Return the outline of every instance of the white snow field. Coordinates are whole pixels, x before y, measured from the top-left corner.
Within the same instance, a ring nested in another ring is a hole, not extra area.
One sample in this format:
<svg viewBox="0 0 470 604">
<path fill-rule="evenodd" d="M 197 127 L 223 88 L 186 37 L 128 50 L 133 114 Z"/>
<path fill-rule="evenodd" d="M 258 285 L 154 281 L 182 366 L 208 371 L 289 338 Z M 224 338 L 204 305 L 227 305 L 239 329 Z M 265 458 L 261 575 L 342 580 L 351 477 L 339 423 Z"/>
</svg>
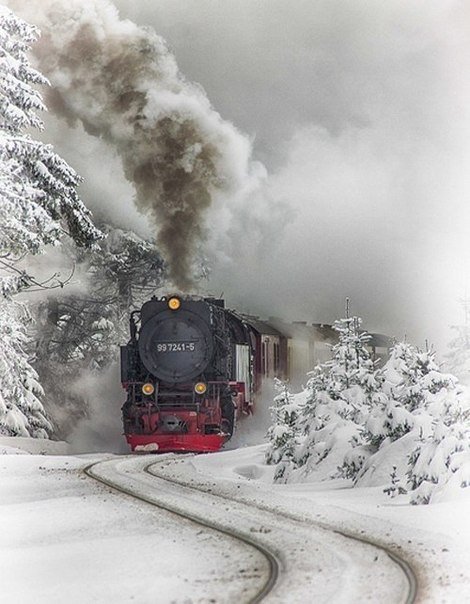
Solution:
<svg viewBox="0 0 470 604">
<path fill-rule="evenodd" d="M 418 579 L 418 602 L 442 602 L 459 604 L 470 602 L 470 488 L 457 490 L 454 499 L 428 505 L 408 505 L 407 495 L 390 499 L 383 491 L 383 487 L 350 487 L 348 481 L 336 480 L 299 484 L 271 484 L 275 466 L 264 465 L 265 444 L 209 455 L 202 455 L 181 461 L 171 468 L 172 475 L 186 480 L 190 477 L 206 489 L 208 484 L 216 492 L 277 511 L 281 514 L 290 514 L 305 520 L 361 537 L 365 537 L 388 548 L 410 563 Z M 382 582 L 383 595 L 379 602 L 385 602 L 390 587 Z"/>
<path fill-rule="evenodd" d="M 0 456 L 1 495 L 0 534 L 1 602 L 20 604 L 38 603 L 131 602 L 142 603 L 237 602 L 243 593 L 249 594 L 255 579 L 253 570 L 264 563 L 255 552 L 231 538 L 201 528 L 173 515 L 110 490 L 82 474 L 80 470 L 98 457 L 80 458 L 71 456 L 21 455 L 10 454 Z M 20 449 L 10 444 L 10 453 Z"/>
<path fill-rule="evenodd" d="M 370 545 L 348 539 L 312 524 L 294 519 L 276 511 L 259 509 L 254 505 L 219 497 L 216 483 L 203 491 L 192 487 L 197 485 L 190 483 L 191 472 L 186 475 L 188 485 L 175 484 L 156 475 L 149 475 L 144 471 L 147 467 L 157 474 L 162 468 L 170 480 L 186 466 L 184 457 L 173 455 L 155 458 L 130 456 L 106 461 L 92 470 L 111 483 L 128 489 L 186 513 L 224 529 L 230 529 L 241 535 L 249 538 L 275 555 L 280 564 L 279 580 L 265 601 L 278 603 L 331 602 L 345 603 L 365 601 L 390 603 L 406 601 L 408 583 L 401 569 L 381 550 Z M 225 600 L 223 591 L 216 596 L 217 602 Z M 383 585 L 387 585 L 388 593 L 384 595 Z M 242 598 L 242 602 L 250 602 L 251 598 Z M 240 600 L 228 598 L 228 603 Z"/>
<path fill-rule="evenodd" d="M 219 526 L 230 527 L 272 550 L 281 563 L 280 579 L 265 602 L 406 602 L 408 583 L 403 571 L 382 549 L 347 538 L 348 533 L 386 547 L 411 564 L 418 577 L 418 602 L 470 603 L 469 498 L 464 488 L 460 500 L 410 507 L 403 498 L 388 499 L 380 487 L 352 489 L 343 481 L 304 484 L 272 485 L 273 468 L 263 464 L 265 444 L 207 455 L 129 456 L 63 456 L 64 444 L 43 442 L 41 451 L 53 453 L 48 455 L 27 454 L 27 448 L 37 452 L 38 440 L 2 438 L 0 444 L 1 505 L 0 524 L 0 566 L 2 570 L 2 601 L 23 603 L 72 602 L 242 603 L 250 601 L 267 566 L 259 552 L 227 536 L 121 494 L 84 476 L 81 470 L 92 462 L 102 461 L 92 470 L 114 483 Z M 147 465 L 154 476 L 142 472 Z M 183 484 L 170 484 L 165 477 Z"/>
</svg>

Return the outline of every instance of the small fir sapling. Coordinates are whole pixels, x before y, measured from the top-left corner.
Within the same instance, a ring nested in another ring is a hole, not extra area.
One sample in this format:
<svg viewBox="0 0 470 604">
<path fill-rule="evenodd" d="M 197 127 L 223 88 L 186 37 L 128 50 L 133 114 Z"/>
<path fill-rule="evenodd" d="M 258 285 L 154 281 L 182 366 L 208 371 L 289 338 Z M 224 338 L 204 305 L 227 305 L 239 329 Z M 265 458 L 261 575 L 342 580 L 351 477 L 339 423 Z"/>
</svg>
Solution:
<svg viewBox="0 0 470 604">
<path fill-rule="evenodd" d="M 348 478 L 354 478 L 367 458 L 371 453 L 363 442 L 362 433 L 364 423 L 373 408 L 384 403 L 385 397 L 381 390 L 383 381 L 382 373 L 376 369 L 366 345 L 372 336 L 360 330 L 362 320 L 357 317 L 349 317 L 349 301 L 347 301 L 346 318 L 336 321 L 333 327 L 339 334 L 338 343 L 332 347 L 332 360 L 316 368 L 307 386 L 307 400 L 299 420 L 300 430 L 303 438 L 294 461 L 303 477 L 314 470 L 319 463 L 326 459 L 334 447 L 340 447 L 346 444 L 347 450 L 340 463 L 337 475 Z"/>
<path fill-rule="evenodd" d="M 431 435 L 426 439 L 420 442 L 408 459 L 409 468 L 407 474 L 411 491 L 410 503 L 415 504 L 425 504 L 430 503 L 434 495 L 445 488 L 452 481 L 459 488 L 464 488 L 470 486 L 470 429 L 468 423 L 469 417 L 462 416 L 457 422 L 448 425 L 442 420 L 437 422 Z"/>
<path fill-rule="evenodd" d="M 434 493 L 445 486 L 458 470 L 463 476 L 468 461 L 469 441 L 469 432 L 462 420 L 465 414 L 462 404 L 462 391 L 455 376 L 442 372 L 436 361 L 435 352 L 431 350 L 420 351 L 408 344 L 400 343 L 392 349 L 390 359 L 385 369 L 387 379 L 384 386 L 389 398 L 388 403 L 366 425 L 366 434 L 370 438 L 372 420 L 376 429 L 373 438 L 381 437 L 379 441 L 382 448 L 410 433 L 415 435 L 416 446 L 408 456 L 406 478 L 411 503 L 429 503 Z M 466 486 L 463 478 L 460 486 Z"/>
<path fill-rule="evenodd" d="M 341 399 L 345 402 L 344 409 L 339 411 L 340 416 L 352 423 L 353 430 L 349 440 L 350 448 L 345 452 L 343 464 L 338 469 L 338 476 L 355 479 L 367 458 L 374 452 L 364 437 L 363 431 L 365 422 L 375 408 L 385 405 L 386 398 L 382 389 L 384 379 L 382 370 L 377 369 L 368 349 L 367 344 L 371 337 L 368 333 L 360 330 L 362 319 L 353 316 L 353 320 L 345 319 L 335 323 L 335 328 L 340 332 L 339 351 L 339 361 L 332 373 L 349 373 L 348 379 L 342 383 Z"/>
<path fill-rule="evenodd" d="M 461 392 L 454 376 L 442 372 L 435 359 L 435 352 L 431 350 L 421 351 L 407 343 L 402 342 L 397 344 L 391 349 L 389 360 L 384 367 L 384 392 L 387 396 L 385 404 L 376 408 L 367 421 L 364 434 L 368 442 L 378 449 L 384 441 L 392 442 L 400 438 L 414 429 L 429 432 L 432 419 L 460 405 Z"/>
<path fill-rule="evenodd" d="M 293 464 L 294 464 L 295 451 L 298 444 L 298 428 L 297 423 L 300 409 L 299 404 L 294 399 L 288 388 L 288 384 L 276 378 L 275 381 L 275 387 L 278 392 L 274 399 L 274 404 L 272 408 L 273 423 L 269 429 L 267 435 L 269 442 L 265 455 L 265 460 L 268 465 L 278 465 L 273 479 L 277 482 L 285 482 Z"/>
<path fill-rule="evenodd" d="M 295 461 L 297 467 L 304 466 L 308 461 L 317 463 L 326 457 L 328 453 L 328 445 L 324 438 L 324 430 L 330 422 L 331 418 L 331 411 L 330 406 L 332 401 L 328 394 L 328 367 L 325 363 L 316 366 L 310 374 L 306 387 L 307 396 L 304 405 L 300 411 L 298 422 L 299 430 L 302 439 L 298 451 Z"/>
<path fill-rule="evenodd" d="M 383 489 L 383 492 L 393 498 L 401 494 L 406 494 L 407 492 L 406 488 L 402 487 L 401 480 L 397 474 L 397 466 L 394 465 L 392 468 L 392 471 L 390 475 L 391 479 L 390 485 Z"/>
</svg>

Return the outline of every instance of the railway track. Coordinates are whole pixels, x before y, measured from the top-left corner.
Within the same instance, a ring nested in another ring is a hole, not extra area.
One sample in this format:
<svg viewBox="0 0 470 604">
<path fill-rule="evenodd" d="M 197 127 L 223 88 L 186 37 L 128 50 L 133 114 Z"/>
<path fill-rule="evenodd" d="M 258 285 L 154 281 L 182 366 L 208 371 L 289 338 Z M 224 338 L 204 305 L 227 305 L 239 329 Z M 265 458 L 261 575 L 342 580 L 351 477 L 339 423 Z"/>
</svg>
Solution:
<svg viewBox="0 0 470 604">
<path fill-rule="evenodd" d="M 189 513 L 182 511 L 171 505 L 156 501 L 152 498 L 136 492 L 130 488 L 118 484 L 114 481 L 99 475 L 93 470 L 101 464 L 107 462 L 96 462 L 87 466 L 83 471 L 85 475 L 109 487 L 118 492 L 129 496 L 192 522 L 198 526 L 210 529 L 233 538 L 258 551 L 265 559 L 267 563 L 268 572 L 266 577 L 260 582 L 260 586 L 256 593 L 249 600 L 250 604 L 256 604 L 264 599 L 271 591 L 276 583 L 279 573 L 280 563 L 276 555 L 254 540 L 229 528 L 222 527 Z M 148 466 L 145 466 L 144 472 L 148 473 Z"/>
<path fill-rule="evenodd" d="M 413 569 L 408 562 L 387 547 L 364 537 L 349 534 L 343 531 L 333 529 L 334 532 L 348 539 L 354 540 L 379 549 L 385 553 L 401 570 L 406 578 L 408 585 L 408 589 L 403 604 L 412 604 L 416 601 L 418 593 L 418 581 Z M 148 473 L 163 480 L 171 480 L 160 473 L 150 470 L 159 465 L 158 462 L 154 462 L 144 467 L 144 472 Z M 207 492 L 200 486 L 197 487 L 183 480 L 172 478 L 171 481 L 178 484 L 183 487 Z M 218 493 L 212 493 L 212 496 L 227 500 L 240 502 L 241 500 Z M 250 505 L 256 507 L 264 512 L 273 513 L 273 510 L 266 506 L 254 504 L 250 501 Z M 291 519 L 298 522 L 299 518 L 293 514 L 287 514 Z M 306 522 L 303 518 L 300 522 Z"/>
<path fill-rule="evenodd" d="M 292 514 L 284 514 L 281 518 L 278 512 L 263 505 L 248 504 L 238 499 L 224 495 L 179 479 L 170 478 L 158 471 L 157 467 L 168 463 L 168 457 L 150 463 L 145 459 L 134 456 L 93 463 L 84 470 L 87 475 L 111 488 L 207 528 L 236 539 L 255 550 L 265 558 L 267 571 L 254 595 L 250 599 L 240 601 L 259 602 L 266 598 L 271 602 L 337 601 L 344 602 L 371 600 L 385 602 L 382 589 L 375 586 L 378 576 L 390 586 L 390 601 L 411 604 L 416 600 L 417 584 L 413 571 L 407 562 L 384 546 L 359 537 L 309 524 Z M 351 552 L 344 553 L 344 540 L 349 541 Z M 346 599 L 343 584 L 350 585 Z"/>
</svg>

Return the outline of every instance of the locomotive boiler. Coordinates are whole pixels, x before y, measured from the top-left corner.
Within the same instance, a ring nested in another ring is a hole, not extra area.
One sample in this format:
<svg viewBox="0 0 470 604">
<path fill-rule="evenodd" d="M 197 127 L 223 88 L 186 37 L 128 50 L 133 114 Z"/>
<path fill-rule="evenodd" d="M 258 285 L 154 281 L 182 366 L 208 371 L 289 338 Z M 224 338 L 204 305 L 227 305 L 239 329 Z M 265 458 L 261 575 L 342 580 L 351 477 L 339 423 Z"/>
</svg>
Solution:
<svg viewBox="0 0 470 604">
<path fill-rule="evenodd" d="M 257 388 L 257 333 L 241 316 L 225 308 L 223 300 L 208 298 L 173 296 L 153 298 L 131 314 L 130 325 L 130 342 L 121 348 L 121 380 L 128 396 L 122 409 L 124 433 L 132 451 L 191 451 L 195 452 L 216 451 L 232 436 L 238 417 L 251 412 L 254 392 Z"/>
</svg>

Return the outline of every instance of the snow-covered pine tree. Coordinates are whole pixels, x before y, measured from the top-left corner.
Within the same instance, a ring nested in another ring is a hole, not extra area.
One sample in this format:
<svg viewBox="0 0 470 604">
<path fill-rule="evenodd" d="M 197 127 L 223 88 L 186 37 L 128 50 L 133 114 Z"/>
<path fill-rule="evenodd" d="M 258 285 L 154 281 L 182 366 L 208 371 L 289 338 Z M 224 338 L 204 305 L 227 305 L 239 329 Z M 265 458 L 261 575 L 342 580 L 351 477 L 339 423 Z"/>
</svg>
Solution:
<svg viewBox="0 0 470 604">
<path fill-rule="evenodd" d="M 355 478 L 367 458 L 374 452 L 363 437 L 363 428 L 366 420 L 374 408 L 384 403 L 385 397 L 382 391 L 383 377 L 381 370 L 377 369 L 368 349 L 367 344 L 371 337 L 367 332 L 361 331 L 362 318 L 354 317 L 340 320 L 335 323 L 333 327 L 339 332 L 339 342 L 333 349 L 334 354 L 331 375 L 334 380 L 334 391 L 337 397 L 338 413 L 344 422 L 348 422 L 351 434 L 349 440 L 350 448 L 345 452 L 343 463 L 338 468 L 338 475 L 347 478 Z"/>
<path fill-rule="evenodd" d="M 76 188 L 81 178 L 53 150 L 52 146 L 35 140 L 26 131 L 31 128 L 40 130 L 44 127 L 36 112 L 45 108 L 40 94 L 33 86 L 40 84 L 47 84 L 47 80 L 30 65 L 27 55 L 30 46 L 38 38 L 38 30 L 17 17 L 6 7 L 0 6 L 0 235 L 0 320 L 4 344 L 0 349 L 0 391 L 2 399 L 0 410 L 0 430 L 4 433 L 15 435 L 45 436 L 50 427 L 39 399 L 41 391 L 25 350 L 26 338 L 24 309 L 11 299 L 12 295 L 31 284 L 32 279 L 25 271 L 16 266 L 17 260 L 24 260 L 25 256 L 42 252 L 47 244 L 57 245 L 64 234 L 68 233 L 78 245 L 90 246 L 102 236 L 93 225 L 89 213 L 77 195 Z"/>
<path fill-rule="evenodd" d="M 397 440 L 410 431 L 414 425 L 412 410 L 418 406 L 420 397 L 418 350 L 406 342 L 399 342 L 394 345 L 390 352 L 389 358 L 383 369 L 383 391 L 385 395 L 380 405 L 375 405 L 366 421 L 363 436 L 365 440 L 374 450 L 378 450 L 385 441 L 390 442 Z"/>
<path fill-rule="evenodd" d="M 330 369 L 328 364 L 319 364 L 309 374 L 309 378 L 305 390 L 305 403 L 301 408 L 298 420 L 299 431 L 301 438 L 295 461 L 296 467 L 303 467 L 308 461 L 310 466 L 317 464 L 327 455 L 331 447 L 328 438 L 330 434 L 329 430 L 323 431 L 331 422 L 334 403 L 328 392 L 329 386 L 328 378 Z"/>
<path fill-rule="evenodd" d="M 411 491 L 410 502 L 414 504 L 425 504 L 430 503 L 433 497 L 447 488 L 449 483 L 453 483 L 454 489 L 463 488 L 470 486 L 470 417 L 468 412 L 461 411 L 457 417 L 440 419 L 434 423 L 432 433 L 426 438 L 421 439 L 417 447 L 408 458 L 409 469 L 407 475 Z"/>
<path fill-rule="evenodd" d="M 371 337 L 368 333 L 361 330 L 362 319 L 357 316 L 336 321 L 333 327 L 339 334 L 339 343 L 333 347 L 333 360 L 337 363 L 332 363 L 330 377 L 334 379 L 334 389 L 344 401 L 343 408 L 339 410 L 340 415 L 346 419 L 350 419 L 357 424 L 361 424 L 371 411 L 383 398 L 381 391 L 383 380 L 382 372 L 376 369 L 367 345 Z"/>
<path fill-rule="evenodd" d="M 55 297 L 52 292 L 48 299 L 35 305 L 36 331 L 37 346 L 31 352 L 34 357 L 34 367 L 38 372 L 48 400 L 48 410 L 54 420 L 57 435 L 65 439 L 80 419 L 88 413 L 87 402 L 75 384 L 93 374 L 102 371 L 119 358 L 119 346 L 129 338 L 129 312 L 139 307 L 165 282 L 163 261 L 152 240 L 144 240 L 133 233 L 101 224 L 100 229 L 106 234 L 106 238 L 96 244 L 96 249 L 90 251 L 64 244 L 64 253 L 82 277 L 84 284 L 81 292 Z"/>
<path fill-rule="evenodd" d="M 392 349 L 390 359 L 384 369 L 386 380 L 383 387 L 389 401 L 376 410 L 366 423 L 364 434 L 367 441 L 381 449 L 368 460 L 358 478 L 361 485 L 367 484 L 367 473 L 372 470 L 371 478 L 378 467 L 390 465 L 390 457 L 387 453 L 387 448 L 399 453 L 400 457 L 395 459 L 395 480 L 384 492 L 390 492 L 399 483 L 402 493 L 406 487 L 409 491 L 411 503 L 428 503 L 438 494 L 447 489 L 449 483 L 458 488 L 470 485 L 470 430 L 468 425 L 469 417 L 465 399 L 455 376 L 443 372 L 437 363 L 434 350 L 421 351 L 406 343 L 399 343 Z"/>
<path fill-rule="evenodd" d="M 274 386 L 278 393 L 274 399 L 274 404 L 272 408 L 272 416 L 273 422 L 268 431 L 267 435 L 269 442 L 265 455 L 266 463 L 270 465 L 277 465 L 274 477 L 274 482 L 284 482 L 286 481 L 294 463 L 295 452 L 298 442 L 297 438 L 298 434 L 297 420 L 299 416 L 300 408 L 299 404 L 289 390 L 287 383 L 276 378 Z"/>
<path fill-rule="evenodd" d="M 383 379 L 381 372 L 376 368 L 367 347 L 370 335 L 361 330 L 361 318 L 348 317 L 335 322 L 333 328 L 339 333 L 339 342 L 332 347 L 332 360 L 316 368 L 307 387 L 307 400 L 299 420 L 300 431 L 303 436 L 303 442 L 297 449 L 298 453 L 294 461 L 299 469 L 293 472 L 301 478 L 318 469 L 319 464 L 331 456 L 334 464 L 329 471 L 339 472 L 340 476 L 351 478 L 355 477 L 365 460 L 372 452 L 363 444 L 362 431 L 366 419 L 375 406 L 383 404 L 384 396 L 381 390 Z"/>
<path fill-rule="evenodd" d="M 38 381 L 38 375 L 29 362 L 25 352 L 28 341 L 25 328 L 25 323 L 28 319 L 27 311 L 25 307 L 10 300 L 4 299 L 0 307 L 0 435 L 9 436 L 31 436 L 37 438 L 47 438 L 52 426 L 46 417 L 40 398 L 43 394 L 43 390 Z M 18 316 L 19 312 L 27 316 Z"/>
<path fill-rule="evenodd" d="M 24 22 L 5 7 L 0 6 L 0 121 L 0 180 L 2 237 L 0 252 L 10 254 L 38 253 L 45 244 L 57 244 L 65 231 L 80 245 L 90 245 L 102 236 L 93 224 L 89 212 L 79 198 L 76 189 L 81 180 L 74 170 L 54 152 L 52 147 L 34 139 L 25 131 L 32 128 L 43 130 L 43 123 L 36 111 L 45 109 L 41 95 L 33 86 L 48 84 L 48 80 L 31 66 L 27 56 L 28 50 L 39 34 L 37 28 Z"/>
<path fill-rule="evenodd" d="M 33 139 L 25 130 L 33 128 L 43 130 L 43 124 L 36 111 L 45 109 L 40 93 L 34 89 L 35 85 L 48 83 L 46 79 L 30 65 L 26 52 L 39 35 L 38 30 L 17 17 L 8 9 L 0 6 L 0 220 L 1 227 L 0 254 L 4 260 L 3 267 L 7 268 L 18 257 L 30 253 L 40 253 L 46 244 L 58 244 L 65 233 L 69 234 L 78 245 L 90 246 L 102 236 L 93 225 L 90 214 L 78 196 L 76 189 L 81 180 L 74 170 L 54 152 L 52 146 Z"/>
<path fill-rule="evenodd" d="M 462 475 L 461 486 L 468 486 L 470 479 L 470 441 L 469 412 L 464 407 L 462 391 L 455 376 L 442 372 L 436 362 L 434 350 L 417 353 L 416 371 L 419 375 L 419 380 L 412 393 L 413 417 L 418 444 L 409 456 L 407 474 L 412 503 L 428 503 L 435 492 L 444 487 L 458 470 Z M 419 390 L 419 399 L 415 394 Z"/>
</svg>

